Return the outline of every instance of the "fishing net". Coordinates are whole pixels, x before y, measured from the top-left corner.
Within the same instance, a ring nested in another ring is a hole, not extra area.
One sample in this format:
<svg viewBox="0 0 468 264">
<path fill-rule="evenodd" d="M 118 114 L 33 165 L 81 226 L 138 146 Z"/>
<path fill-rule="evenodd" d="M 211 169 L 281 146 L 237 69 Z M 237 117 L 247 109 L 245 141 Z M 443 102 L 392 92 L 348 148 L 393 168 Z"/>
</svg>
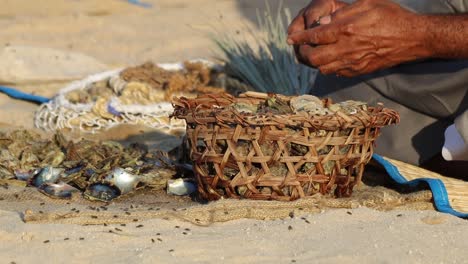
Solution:
<svg viewBox="0 0 468 264">
<path fill-rule="evenodd" d="M 182 63 L 168 64 L 160 64 L 146 63 L 139 66 L 113 70 L 93 75 L 81 80 L 73 82 L 61 89 L 55 97 L 47 103 L 41 105 L 35 114 L 35 126 L 47 131 L 53 131 L 65 129 L 94 133 L 120 124 L 143 125 L 153 128 L 172 130 L 186 128 L 183 120 L 170 119 L 169 115 L 174 111 L 170 102 L 171 96 L 180 95 L 188 96 L 206 92 L 219 92 L 225 81 L 221 72 L 221 67 L 205 60 L 194 60 Z"/>
<path fill-rule="evenodd" d="M 423 186 L 419 189 L 407 190 L 402 190 L 377 185 L 373 182 L 367 182 L 356 189 L 352 197 L 337 199 L 324 196 L 319 194 L 315 196 L 290 202 L 226 199 L 206 204 L 202 204 L 193 200 L 189 197 L 179 197 L 167 195 L 163 192 L 155 192 L 143 190 L 108 204 L 103 203 L 91 202 L 78 195 L 69 200 L 52 199 L 40 193 L 34 188 L 27 188 L 11 186 L 0 193 L 0 204 L 4 210 L 16 211 L 20 213 L 23 220 L 28 223 L 54 223 L 88 225 L 121 224 L 148 220 L 156 218 L 169 220 L 174 219 L 186 221 L 196 225 L 207 226 L 216 223 L 242 219 L 272 220 L 293 217 L 300 217 L 307 214 L 319 213 L 330 209 L 339 208 L 350 209 L 362 207 L 367 207 L 382 211 L 399 210 L 434 210 L 432 199 L 432 193 Z M 373 179 L 389 179 L 381 174 L 376 178 L 378 172 L 370 170 L 365 174 Z"/>
</svg>

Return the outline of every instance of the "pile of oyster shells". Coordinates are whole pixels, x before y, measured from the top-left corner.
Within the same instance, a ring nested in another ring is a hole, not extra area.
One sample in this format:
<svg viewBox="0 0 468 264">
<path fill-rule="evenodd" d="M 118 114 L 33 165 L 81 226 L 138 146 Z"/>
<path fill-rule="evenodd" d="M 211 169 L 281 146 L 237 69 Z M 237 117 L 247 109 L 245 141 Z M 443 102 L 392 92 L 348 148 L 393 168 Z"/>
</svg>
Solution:
<svg viewBox="0 0 468 264">
<path fill-rule="evenodd" d="M 119 143 L 111 141 L 97 142 L 83 139 L 77 142 L 67 141 L 61 134 L 57 134 L 51 139 L 43 140 L 38 134 L 24 130 L 19 130 L 6 133 L 0 133 L 0 180 L 5 182 L 9 180 L 20 181 L 25 181 L 28 185 L 37 187 L 39 191 L 51 197 L 64 199 L 71 198 L 74 192 L 82 192 L 84 197 L 90 200 L 108 202 L 116 198 L 130 193 L 140 188 L 147 187 L 154 189 L 164 189 L 170 179 L 176 175 L 176 164 L 166 153 L 159 151 L 150 152 L 146 146 L 141 144 L 132 144 L 126 147 Z"/>
<path fill-rule="evenodd" d="M 156 103 L 169 101 L 174 96 L 182 96 L 193 97 L 197 94 L 223 92 L 222 84 L 224 76 L 220 73 L 201 62 L 191 62 L 187 61 L 183 63 L 183 69 L 177 70 L 167 70 L 159 66 L 149 62 L 133 67 L 126 68 L 117 75 L 98 81 L 87 84 L 85 89 L 78 89 L 71 91 L 66 94 L 66 99 L 73 104 L 81 104 L 94 103 L 103 98 L 108 99 L 116 96 L 122 104 L 127 105 L 137 104 L 148 105 Z"/>
<path fill-rule="evenodd" d="M 302 112 L 306 112 L 312 115 L 324 116 L 332 114 L 340 111 L 350 115 L 355 114 L 360 110 L 367 110 L 367 104 L 364 102 L 350 100 L 325 106 L 324 101 L 313 95 L 303 95 L 301 96 L 293 97 L 289 102 L 281 99 L 281 97 L 273 96 L 267 98 L 263 104 L 257 105 L 242 103 L 235 103 L 231 105 L 231 107 L 241 113 L 254 114 L 263 114 L 267 113 L 278 114 L 289 114 Z"/>
</svg>

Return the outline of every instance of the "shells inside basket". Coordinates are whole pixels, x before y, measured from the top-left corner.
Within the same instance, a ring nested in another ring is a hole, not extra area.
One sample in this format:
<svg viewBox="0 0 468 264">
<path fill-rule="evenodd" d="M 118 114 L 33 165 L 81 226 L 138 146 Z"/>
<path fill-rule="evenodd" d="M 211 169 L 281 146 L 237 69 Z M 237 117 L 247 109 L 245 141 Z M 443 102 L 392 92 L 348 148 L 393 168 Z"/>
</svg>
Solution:
<svg viewBox="0 0 468 264">
<path fill-rule="evenodd" d="M 319 100 L 307 97 L 315 103 L 313 107 L 310 101 L 300 107 L 296 104 L 305 98 L 252 93 L 247 93 L 238 98 L 226 94 L 206 95 L 193 99 L 176 98 L 173 102 L 175 108 L 174 117 L 187 120 L 187 137 L 190 144 L 191 154 L 200 194 L 204 199 L 213 200 L 224 198 L 238 198 L 286 200 L 293 200 L 317 194 L 333 194 L 338 197 L 350 196 L 354 186 L 360 182 L 365 166 L 372 156 L 374 143 L 380 133 L 380 128 L 398 122 L 399 116 L 395 111 L 379 107 L 369 107 L 363 103 L 349 101 L 333 105 L 330 99 Z"/>
</svg>

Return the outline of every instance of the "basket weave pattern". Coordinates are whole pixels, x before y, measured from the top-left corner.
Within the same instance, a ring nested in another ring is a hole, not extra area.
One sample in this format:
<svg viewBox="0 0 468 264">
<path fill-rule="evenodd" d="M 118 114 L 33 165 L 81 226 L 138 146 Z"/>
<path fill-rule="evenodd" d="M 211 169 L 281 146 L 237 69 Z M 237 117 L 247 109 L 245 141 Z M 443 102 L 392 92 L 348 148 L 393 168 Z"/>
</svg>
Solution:
<svg viewBox="0 0 468 264">
<path fill-rule="evenodd" d="M 225 198 L 244 198 L 268 200 L 293 200 L 313 195 L 317 193 L 327 194 L 333 192 L 338 197 L 350 196 L 354 186 L 360 182 L 365 165 L 372 157 L 374 142 L 379 135 L 381 127 L 399 122 L 399 116 L 395 111 L 379 107 L 368 107 L 366 111 L 360 110 L 356 114 L 348 115 L 340 111 L 331 115 L 315 116 L 302 112 L 284 115 L 262 114 L 249 114 L 241 113 L 229 106 L 233 103 L 256 104 L 263 102 L 269 95 L 256 93 L 246 93 L 237 98 L 226 94 L 206 95 L 193 99 L 175 98 L 173 102 L 175 108 L 174 117 L 187 120 L 187 137 L 190 144 L 191 156 L 198 182 L 199 192 L 203 198 L 210 200 Z M 291 97 L 283 97 L 285 101 Z M 324 100 L 325 105 L 330 101 Z"/>
</svg>

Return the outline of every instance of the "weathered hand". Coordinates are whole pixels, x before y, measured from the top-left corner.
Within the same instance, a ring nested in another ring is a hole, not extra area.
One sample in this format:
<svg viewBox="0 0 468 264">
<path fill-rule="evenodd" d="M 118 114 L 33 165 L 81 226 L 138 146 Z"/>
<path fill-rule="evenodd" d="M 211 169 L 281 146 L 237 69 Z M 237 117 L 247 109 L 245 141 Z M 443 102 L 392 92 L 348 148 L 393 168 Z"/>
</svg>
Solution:
<svg viewBox="0 0 468 264">
<path fill-rule="evenodd" d="M 322 17 L 330 15 L 340 8 L 349 4 L 347 4 L 341 1 L 333 0 L 313 0 L 308 6 L 301 10 L 297 16 L 292 21 L 288 28 L 288 35 L 296 32 L 305 30 L 309 28 L 313 25 Z"/>
<path fill-rule="evenodd" d="M 314 26 L 316 26 L 320 18 L 325 17 L 330 15 L 340 8 L 349 4 L 347 4 L 341 1 L 333 0 L 312 0 L 311 3 L 300 11 L 298 15 L 294 18 L 288 28 L 288 34 L 290 35 L 297 32 L 301 32 Z M 301 45 L 294 45 L 294 48 L 296 56 L 299 61 L 304 64 L 308 64 L 308 60 L 303 51 L 305 49 L 307 49 L 306 44 L 303 48 Z"/>
<path fill-rule="evenodd" d="M 352 4 L 342 7 L 328 17 L 320 18 L 320 26 L 300 31 L 295 31 L 289 34 L 288 39 L 289 44 L 299 45 L 298 51 L 298 58 L 302 63 L 319 68 L 322 73 L 327 74 L 333 73 L 349 77 L 359 75 L 394 66 L 401 63 L 428 57 L 430 55 L 425 43 L 425 25 L 417 14 L 411 12 L 388 0 L 359 0 Z M 314 47 L 310 45 L 319 45 Z"/>
</svg>

